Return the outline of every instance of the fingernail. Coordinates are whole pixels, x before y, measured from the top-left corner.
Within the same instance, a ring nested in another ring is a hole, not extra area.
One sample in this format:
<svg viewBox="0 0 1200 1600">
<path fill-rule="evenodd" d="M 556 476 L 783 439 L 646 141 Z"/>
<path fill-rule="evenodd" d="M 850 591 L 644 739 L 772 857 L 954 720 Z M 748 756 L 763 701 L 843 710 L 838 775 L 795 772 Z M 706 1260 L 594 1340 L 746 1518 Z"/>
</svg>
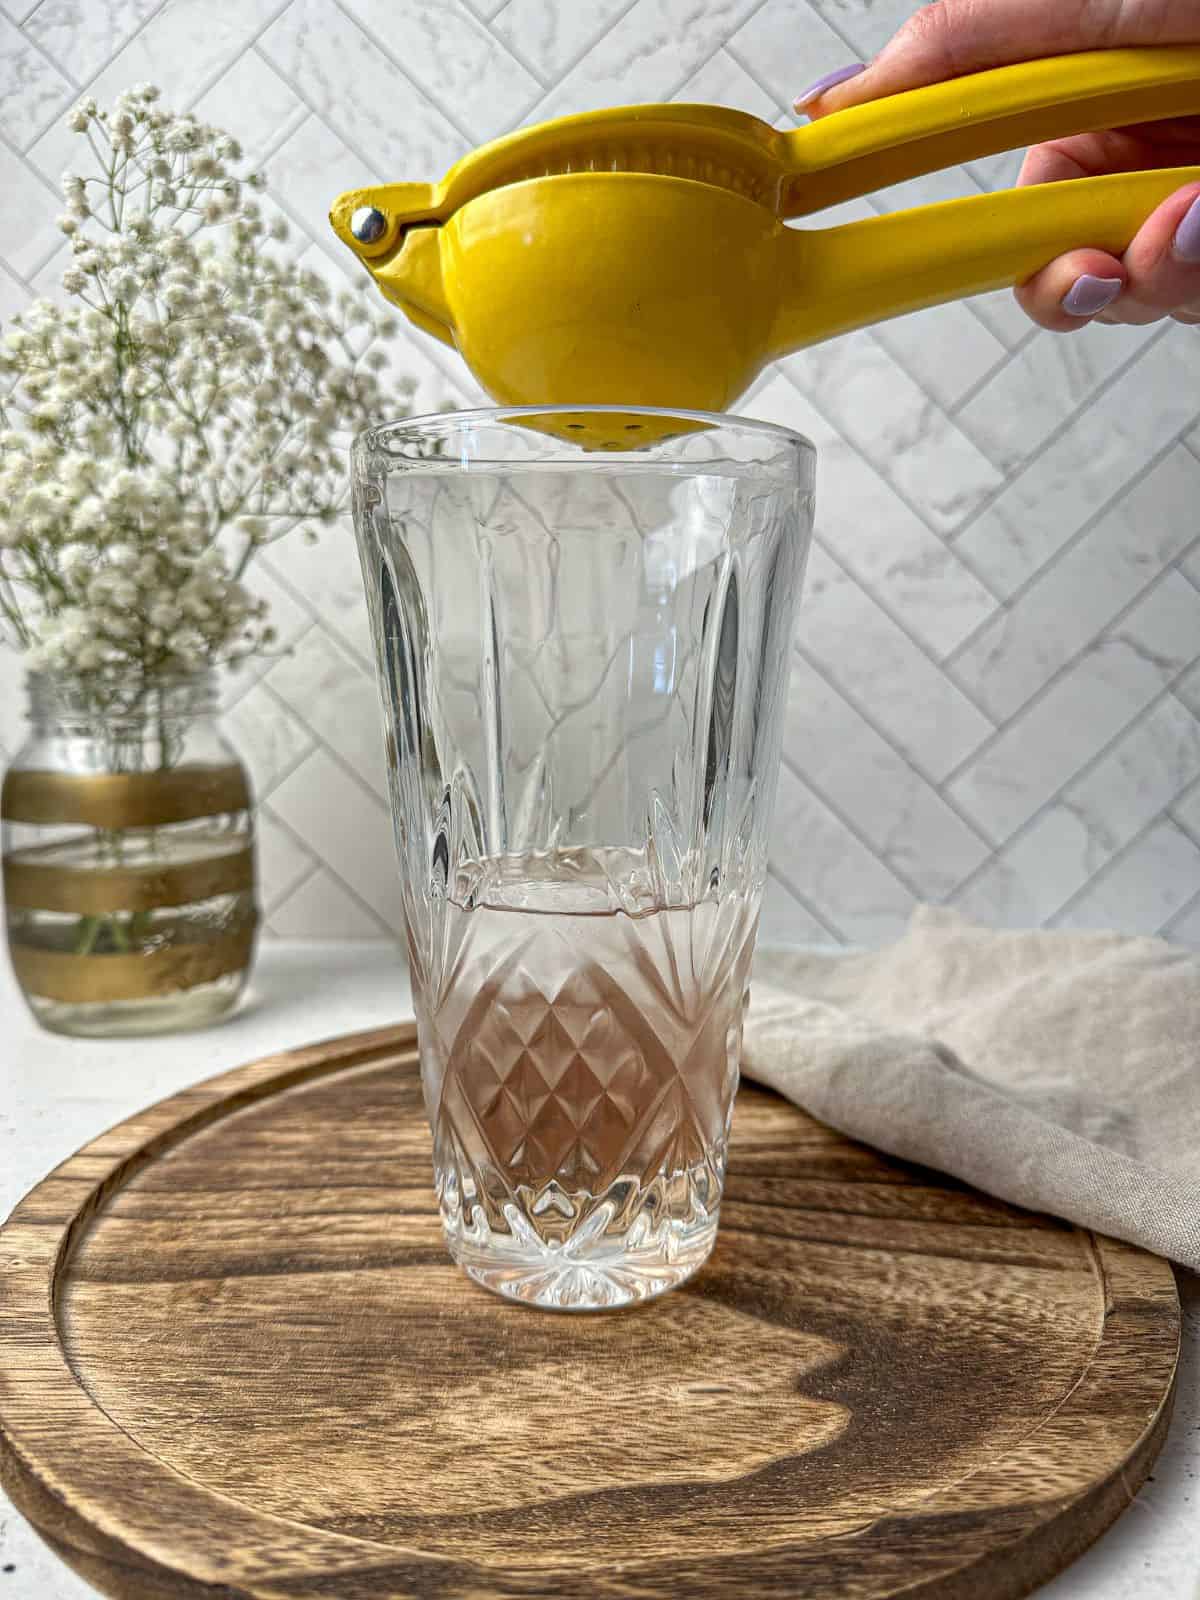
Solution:
<svg viewBox="0 0 1200 1600">
<path fill-rule="evenodd" d="M 1124 281 L 1119 278 L 1103 278 L 1085 273 L 1078 278 L 1061 302 L 1062 311 L 1073 317 L 1086 318 L 1096 315 L 1112 304 L 1122 291 Z"/>
<path fill-rule="evenodd" d="M 1196 198 L 1183 218 L 1174 237 L 1174 252 L 1185 262 L 1191 264 L 1200 263 L 1200 197 Z"/>
<path fill-rule="evenodd" d="M 832 88 L 855 77 L 865 71 L 865 63 L 854 63 L 829 73 L 815 81 L 796 97 L 794 104 L 795 110 L 802 110 Z"/>
</svg>

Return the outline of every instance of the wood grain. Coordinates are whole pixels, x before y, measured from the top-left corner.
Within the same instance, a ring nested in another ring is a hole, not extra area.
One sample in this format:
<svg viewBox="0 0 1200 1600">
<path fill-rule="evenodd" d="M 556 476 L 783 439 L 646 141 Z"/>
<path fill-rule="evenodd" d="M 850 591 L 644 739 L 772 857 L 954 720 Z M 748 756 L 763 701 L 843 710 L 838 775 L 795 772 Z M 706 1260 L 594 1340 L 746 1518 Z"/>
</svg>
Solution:
<svg viewBox="0 0 1200 1600">
<path fill-rule="evenodd" d="M 441 1245 L 412 1031 L 404 1027 L 284 1054 L 235 1071 L 153 1108 L 98 1139 L 33 1190 L 0 1233 L 0 1467 L 6 1489 L 52 1545 L 106 1593 L 125 1597 L 254 1596 L 260 1600 L 533 1597 L 799 1596 L 870 1600 L 896 1595 L 991 1600 L 1024 1595 L 1077 1554 L 1124 1508 L 1152 1463 L 1167 1426 L 1178 1345 L 1178 1301 L 1168 1265 L 1136 1250 L 1014 1209 L 840 1138 L 773 1095 L 745 1086 L 739 1097 L 720 1238 L 709 1266 L 680 1290 L 644 1307 L 602 1317 L 555 1317 L 488 1297 L 452 1266 Z"/>
</svg>

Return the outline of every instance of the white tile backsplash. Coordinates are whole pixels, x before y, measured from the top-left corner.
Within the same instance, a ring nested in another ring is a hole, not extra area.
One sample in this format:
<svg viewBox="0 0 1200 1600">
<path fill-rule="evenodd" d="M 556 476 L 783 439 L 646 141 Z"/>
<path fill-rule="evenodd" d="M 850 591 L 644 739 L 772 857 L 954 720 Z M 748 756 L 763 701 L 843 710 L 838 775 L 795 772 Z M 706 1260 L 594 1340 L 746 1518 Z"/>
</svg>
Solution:
<svg viewBox="0 0 1200 1600">
<path fill-rule="evenodd" d="M 954 900 L 965 912 L 1009 926 L 1041 924 L 1078 895 L 1120 850 L 1158 819 L 1200 774 L 1200 724 L 1172 693 L 1167 693 L 1100 758 L 1073 780 L 1056 800 L 997 853 Z M 1186 827 L 1177 804 L 1173 815 Z"/>
<path fill-rule="evenodd" d="M 882 455 L 885 475 L 938 535 L 949 536 L 1003 484 L 1002 475 L 943 410 L 894 360 L 871 330 L 863 330 L 795 354 L 781 363 L 784 372 L 848 441 Z"/>
<path fill-rule="evenodd" d="M 558 0 L 502 0 L 492 19 L 492 31 L 511 47 L 547 81 L 560 77 L 603 36 L 630 4 L 630 0 L 591 0 L 586 4 L 563 4 Z"/>
<path fill-rule="evenodd" d="M 1040 574 L 1010 606 L 987 623 L 954 662 L 954 675 L 998 721 L 1012 716 L 1055 673 L 1083 649 L 1181 553 L 1200 542 L 1200 463 L 1182 446 L 1177 446 L 1052 567 Z"/>
<path fill-rule="evenodd" d="M 586 109 L 670 99 L 755 9 L 755 0 L 638 0 L 621 16 L 533 108 L 539 120 Z M 542 0 L 547 7 L 557 0 Z"/>
<path fill-rule="evenodd" d="M 1001 595 L 1009 595 L 1043 568 L 1085 524 L 1124 492 L 1129 482 L 1188 428 L 1196 413 L 1196 343 L 1174 325 L 1161 333 L 1115 388 L 1085 410 L 1024 467 L 985 512 L 961 535 L 960 545 Z M 1092 330 L 1094 337 L 1104 337 L 1108 330 Z"/>
<path fill-rule="evenodd" d="M 1067 910 L 1052 920 L 1051 926 L 1073 928 L 1106 928 L 1132 912 L 1137 923 L 1149 927 L 1161 927 L 1189 905 L 1200 892 L 1200 847 L 1169 819 L 1162 819 L 1134 844 L 1108 871 L 1101 874 Z"/>
<path fill-rule="evenodd" d="M 32 11 L 23 29 L 65 73 L 80 83 L 92 78 L 154 12 L 160 0 L 42 0 Z"/>
<path fill-rule="evenodd" d="M 764 377 L 739 409 L 808 433 L 819 447 L 818 540 L 798 633 L 763 936 L 774 939 L 873 941 L 896 933 L 917 898 L 949 901 L 998 924 L 1114 925 L 1200 943 L 1200 360 L 1195 330 L 1092 328 L 1066 339 L 1035 331 L 1006 292 L 917 315 L 798 356 Z M 20 0 L 0 0 L 0 133 L 8 142 L 0 201 L 0 317 L 20 309 L 29 287 L 52 293 L 66 256 L 56 225 L 59 177 L 78 152 L 62 116 L 82 91 L 103 98 L 141 79 L 161 83 L 168 101 L 228 126 L 268 169 L 277 202 L 301 230 L 295 250 L 334 284 L 362 280 L 325 223 L 330 199 L 364 180 L 434 180 L 473 143 L 539 117 L 667 97 L 732 105 L 785 130 L 800 125 L 789 102 L 815 76 L 876 51 L 913 8 L 909 0 L 324 0 Z M 377 939 L 396 929 L 400 900 L 384 792 L 379 714 L 356 548 L 342 525 L 311 546 L 288 539 L 266 554 L 253 585 L 271 601 L 282 653 L 227 682 L 228 731 L 246 756 L 262 796 L 261 869 L 269 933 Z M 1021 157 L 1006 155 L 916 180 L 809 220 L 820 227 L 1011 183 Z M 409 329 L 389 350 L 385 379 L 417 379 L 416 410 L 477 403 L 477 388 L 453 352 Z M 23 737 L 19 661 L 0 652 L 0 755 Z"/>
<path fill-rule="evenodd" d="M 992 732 L 992 725 L 893 618 L 820 547 L 812 555 L 797 631 L 800 647 L 877 727 L 883 727 L 916 765 L 936 782 L 943 778 L 977 749 Z"/>
<path fill-rule="evenodd" d="M 66 100 L 73 86 L 72 81 L 55 63 L 30 28 L 22 30 L 5 17 L 0 15 L 0 81 L 5 87 L 0 99 L 0 132 L 21 149 L 27 145 L 33 132 L 41 127 Z"/>
<path fill-rule="evenodd" d="M 99 101 L 108 100 L 123 89 L 146 80 L 162 88 L 164 103 L 176 109 L 190 109 L 223 71 L 230 69 L 274 16 L 281 11 L 286 0 L 169 0 L 104 66 L 102 70 L 83 87 Z M 44 130 L 29 152 L 32 162 L 53 181 L 75 160 L 79 137 L 68 129 L 61 115 L 79 96 L 68 92 L 39 124 Z"/>
<path fill-rule="evenodd" d="M 477 142 L 493 138 L 517 123 L 542 91 L 538 80 L 460 0 L 346 0 L 347 9 L 367 28 L 402 76 L 394 75 L 391 95 L 371 107 L 381 120 L 393 118 L 408 94 L 407 77 Z M 351 95 L 356 90 L 352 77 L 344 82 Z"/>
<path fill-rule="evenodd" d="M 1041 695 L 1012 719 L 989 747 L 949 784 L 949 793 L 992 839 L 1000 844 L 1060 790 L 1101 749 L 1143 714 L 1194 657 L 1200 637 L 1200 594 L 1177 572 L 1169 572 L 1115 627 L 1096 642 Z"/>
</svg>

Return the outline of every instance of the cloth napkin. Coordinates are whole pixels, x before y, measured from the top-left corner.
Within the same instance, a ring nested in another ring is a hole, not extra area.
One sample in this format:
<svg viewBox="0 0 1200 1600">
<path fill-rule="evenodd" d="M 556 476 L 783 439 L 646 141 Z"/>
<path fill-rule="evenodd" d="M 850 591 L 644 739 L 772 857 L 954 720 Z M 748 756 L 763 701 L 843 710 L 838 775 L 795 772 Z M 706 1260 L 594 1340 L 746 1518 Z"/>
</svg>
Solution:
<svg viewBox="0 0 1200 1600">
<path fill-rule="evenodd" d="M 997 1197 L 1123 1239 L 1200 1271 L 1200 954 L 1158 940 L 1106 933 L 1010 932 L 982 929 L 949 910 L 920 908 L 897 944 L 864 954 L 762 949 L 755 963 L 743 1048 L 743 1071 L 833 1127 L 884 1151 L 949 1173 Z"/>
</svg>

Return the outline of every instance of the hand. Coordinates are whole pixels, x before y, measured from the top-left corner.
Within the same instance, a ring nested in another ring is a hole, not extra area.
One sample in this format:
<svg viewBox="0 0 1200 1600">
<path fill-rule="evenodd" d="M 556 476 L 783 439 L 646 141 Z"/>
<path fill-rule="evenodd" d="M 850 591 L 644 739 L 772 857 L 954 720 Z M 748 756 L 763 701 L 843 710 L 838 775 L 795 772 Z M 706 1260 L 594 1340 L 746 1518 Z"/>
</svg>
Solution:
<svg viewBox="0 0 1200 1600">
<path fill-rule="evenodd" d="M 822 80 L 797 98 L 796 108 L 817 117 L 908 89 L 1018 61 L 1099 48 L 1200 43 L 1200 7 L 1195 0 L 937 0 L 917 11 L 870 65 L 849 67 Z M 1019 302 L 1034 321 L 1051 330 L 1069 332 L 1095 321 L 1147 324 L 1170 315 L 1180 322 L 1200 324 L 1200 184 L 1191 182 L 1153 212 L 1121 259 L 1095 249 L 1079 249 L 1063 255 L 1015 291 Z M 1041 145 L 1028 152 L 1019 180 L 1022 186 L 1108 173 L 1200 163 L 1200 119 L 1196 117 L 1078 136 Z"/>
</svg>

